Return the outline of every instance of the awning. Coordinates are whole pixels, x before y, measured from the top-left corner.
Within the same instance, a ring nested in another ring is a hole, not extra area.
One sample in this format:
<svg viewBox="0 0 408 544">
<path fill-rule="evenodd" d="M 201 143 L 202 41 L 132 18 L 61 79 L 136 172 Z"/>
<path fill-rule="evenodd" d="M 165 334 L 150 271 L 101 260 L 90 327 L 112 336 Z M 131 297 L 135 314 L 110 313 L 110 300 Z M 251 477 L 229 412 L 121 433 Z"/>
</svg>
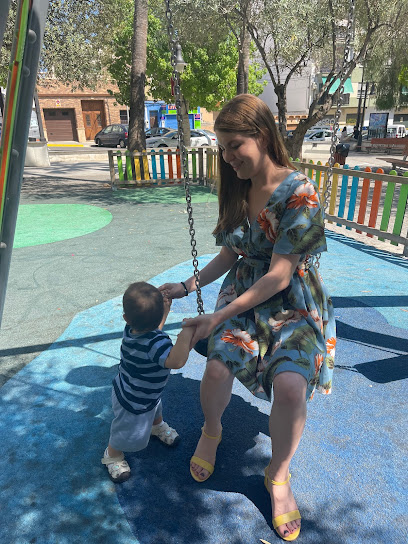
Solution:
<svg viewBox="0 0 408 544">
<path fill-rule="evenodd" d="M 353 93 L 353 89 L 352 85 L 351 80 L 350 78 L 347 78 L 344 85 L 344 93 Z M 330 89 L 330 94 L 333 94 L 338 88 L 340 84 L 340 79 L 336 79 L 336 80 Z M 325 84 L 327 79 L 328 78 L 322 77 L 322 81 L 324 85 Z"/>
</svg>

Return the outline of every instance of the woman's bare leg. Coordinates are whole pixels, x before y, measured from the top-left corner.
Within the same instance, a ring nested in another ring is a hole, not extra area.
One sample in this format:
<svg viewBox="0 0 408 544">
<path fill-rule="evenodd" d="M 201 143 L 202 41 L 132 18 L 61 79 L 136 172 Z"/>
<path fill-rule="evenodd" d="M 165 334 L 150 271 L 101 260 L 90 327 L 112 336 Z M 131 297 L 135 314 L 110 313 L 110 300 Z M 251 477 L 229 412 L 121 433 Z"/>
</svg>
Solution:
<svg viewBox="0 0 408 544">
<path fill-rule="evenodd" d="M 207 364 L 205 372 L 201 382 L 200 391 L 200 396 L 201 404 L 204 416 L 204 430 L 210 436 L 216 437 L 222 433 L 221 418 L 225 409 L 230 401 L 233 381 L 234 377 L 225 364 L 218 360 L 210 360 Z M 214 465 L 218 441 L 209 439 L 202 435 L 198 443 L 194 455 L 199 457 Z M 191 463 L 191 467 L 197 477 L 204 480 L 208 475 L 208 471 L 204 469 L 195 463 Z"/>
<path fill-rule="evenodd" d="M 289 464 L 299 444 L 304 429 L 306 418 L 306 391 L 307 383 L 304 377 L 294 372 L 282 372 L 276 376 L 273 383 L 274 397 L 269 423 L 269 427 L 272 444 L 272 457 L 269 467 L 269 478 L 278 482 L 284 482 L 289 477 Z M 270 485 L 270 489 L 273 517 L 298 509 L 288 481 L 288 484 L 280 486 Z M 283 536 L 293 533 L 300 525 L 300 520 L 296 520 L 278 527 L 278 532 Z"/>
</svg>

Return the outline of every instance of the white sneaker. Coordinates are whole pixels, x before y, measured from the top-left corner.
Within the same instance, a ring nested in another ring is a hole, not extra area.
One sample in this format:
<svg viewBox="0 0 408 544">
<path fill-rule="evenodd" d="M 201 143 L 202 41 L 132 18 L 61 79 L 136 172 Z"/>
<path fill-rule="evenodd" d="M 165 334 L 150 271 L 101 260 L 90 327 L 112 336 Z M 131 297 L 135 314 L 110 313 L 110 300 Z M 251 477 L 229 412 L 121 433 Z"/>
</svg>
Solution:
<svg viewBox="0 0 408 544">
<path fill-rule="evenodd" d="M 106 448 L 104 456 L 101 460 L 102 464 L 106 465 L 111 479 L 115 483 L 121 483 L 129 479 L 131 474 L 130 468 L 127 462 L 124 458 L 123 452 L 120 456 L 114 458 L 108 456 L 108 451 Z"/>
<path fill-rule="evenodd" d="M 167 423 L 163 421 L 163 422 L 157 425 L 152 425 L 151 436 L 158 438 L 161 442 L 168 446 L 175 446 L 179 442 L 180 438 L 178 434 L 175 429 L 170 427 Z"/>
</svg>

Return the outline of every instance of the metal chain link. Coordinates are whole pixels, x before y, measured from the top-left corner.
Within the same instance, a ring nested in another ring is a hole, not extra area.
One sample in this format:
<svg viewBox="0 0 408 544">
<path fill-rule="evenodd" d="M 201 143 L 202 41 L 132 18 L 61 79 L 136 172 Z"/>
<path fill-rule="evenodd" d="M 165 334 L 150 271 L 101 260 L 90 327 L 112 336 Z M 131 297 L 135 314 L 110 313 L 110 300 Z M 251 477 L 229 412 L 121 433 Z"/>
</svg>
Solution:
<svg viewBox="0 0 408 544">
<path fill-rule="evenodd" d="M 180 74 L 176 68 L 176 57 L 178 41 L 176 33 L 172 21 L 172 13 L 170 4 L 170 0 L 165 0 L 166 4 L 166 15 L 168 26 L 167 28 L 171 52 L 171 62 L 173 69 L 173 74 L 174 90 L 176 102 L 179 152 L 181 156 L 181 166 L 182 176 L 184 181 L 185 195 L 187 206 L 188 219 L 190 239 L 192 249 L 191 252 L 193 259 L 193 263 L 196 289 L 197 303 L 197 310 L 200 315 L 204 313 L 203 303 L 201 294 L 200 281 L 200 275 L 198 265 L 196 244 L 193 214 L 191 199 L 188 165 L 188 155 L 184 140 L 184 135 L 182 121 L 180 83 Z"/>
<path fill-rule="evenodd" d="M 334 158 L 338 138 L 337 133 L 339 129 L 339 122 L 344 95 L 345 78 L 350 52 L 350 48 L 353 30 L 355 5 L 355 0 L 350 0 L 347 26 L 346 31 L 345 43 L 342 67 L 339 75 L 340 83 L 336 110 L 334 120 L 333 131 L 331 137 L 330 155 L 328 163 L 329 163 L 325 181 L 325 189 L 323 195 L 323 203 L 325 214 L 327 210 L 329 197 L 331 193 L 333 168 L 335 159 Z M 317 254 L 313 260 L 313 263 L 316 268 L 319 268 L 321 254 Z"/>
</svg>

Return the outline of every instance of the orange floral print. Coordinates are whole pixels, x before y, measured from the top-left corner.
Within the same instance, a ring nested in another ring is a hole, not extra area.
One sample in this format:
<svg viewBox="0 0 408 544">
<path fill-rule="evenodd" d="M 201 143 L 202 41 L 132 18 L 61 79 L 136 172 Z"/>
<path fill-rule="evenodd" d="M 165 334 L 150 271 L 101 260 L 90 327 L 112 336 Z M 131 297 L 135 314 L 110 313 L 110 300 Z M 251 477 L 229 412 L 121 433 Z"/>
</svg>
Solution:
<svg viewBox="0 0 408 544">
<path fill-rule="evenodd" d="M 302 185 L 296 188 L 294 193 L 289 199 L 287 206 L 287 208 L 299 209 L 300 207 L 317 208 L 319 205 L 319 201 L 318 196 L 314 187 L 312 183 L 307 182 Z"/>
<path fill-rule="evenodd" d="M 326 341 L 326 349 L 329 356 L 334 357 L 335 355 L 336 338 L 332 337 Z"/>
<path fill-rule="evenodd" d="M 233 344 L 236 347 L 238 347 L 250 354 L 252 354 L 259 349 L 257 341 L 253 340 L 252 339 L 248 332 L 237 329 L 226 329 L 221 337 L 222 341 Z"/>
<path fill-rule="evenodd" d="M 315 369 L 315 374 L 319 374 L 317 373 L 319 372 L 323 362 L 323 355 L 321 354 L 317 354 L 314 359 Z"/>
<path fill-rule="evenodd" d="M 261 229 L 265 232 L 266 237 L 270 242 L 274 243 L 276 239 L 277 235 L 277 231 L 279 226 L 279 222 L 276 217 L 275 213 L 272 212 L 265 208 L 259 215 L 257 219 Z"/>
<path fill-rule="evenodd" d="M 245 258 L 249 257 L 245 254 L 245 252 L 240 249 L 239 248 L 235 246 L 231 246 L 231 249 L 240 256 L 241 256 Z"/>
<path fill-rule="evenodd" d="M 308 316 L 308 314 L 307 310 L 301 309 L 297 309 L 296 311 L 300 313 L 304 318 L 307 318 Z"/>
</svg>

